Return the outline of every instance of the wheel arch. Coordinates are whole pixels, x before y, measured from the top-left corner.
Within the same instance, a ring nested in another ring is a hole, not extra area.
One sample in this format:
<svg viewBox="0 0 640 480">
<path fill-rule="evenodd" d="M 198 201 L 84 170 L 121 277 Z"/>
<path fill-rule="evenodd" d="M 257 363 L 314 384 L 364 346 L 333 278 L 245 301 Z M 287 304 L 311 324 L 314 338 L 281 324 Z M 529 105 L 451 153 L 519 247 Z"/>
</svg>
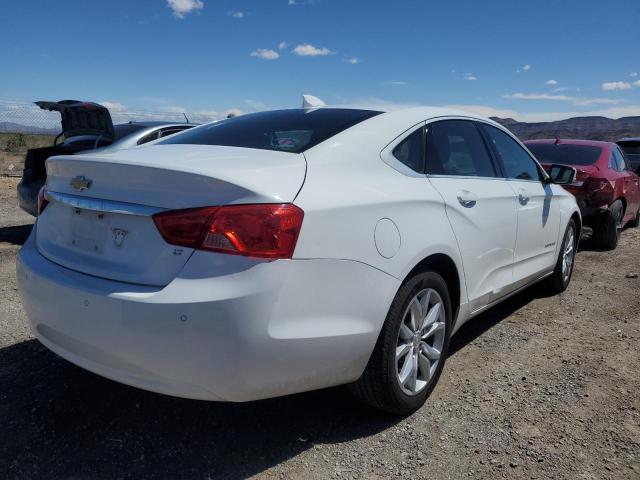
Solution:
<svg viewBox="0 0 640 480">
<path fill-rule="evenodd" d="M 452 327 L 454 327 L 457 319 L 461 302 L 461 276 L 455 262 L 450 256 L 440 253 L 435 253 L 424 258 L 413 267 L 403 280 L 403 284 L 418 273 L 429 271 L 434 271 L 443 277 L 448 288 L 452 305 L 453 321 Z"/>
<path fill-rule="evenodd" d="M 578 211 L 574 211 L 571 216 L 570 219 L 574 220 L 577 230 L 576 235 L 578 240 L 578 242 L 581 237 L 582 231 L 582 220 L 580 215 Z"/>
</svg>

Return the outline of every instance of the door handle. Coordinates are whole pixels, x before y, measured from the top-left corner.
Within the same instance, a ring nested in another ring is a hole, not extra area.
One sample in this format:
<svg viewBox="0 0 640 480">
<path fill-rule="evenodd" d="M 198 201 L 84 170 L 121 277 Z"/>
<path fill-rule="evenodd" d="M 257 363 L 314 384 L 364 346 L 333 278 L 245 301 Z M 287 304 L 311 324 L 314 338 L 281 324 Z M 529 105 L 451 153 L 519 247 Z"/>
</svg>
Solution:
<svg viewBox="0 0 640 480">
<path fill-rule="evenodd" d="M 530 198 L 526 192 L 522 191 L 518 193 L 518 200 L 521 205 L 527 205 L 530 200 Z"/>
<path fill-rule="evenodd" d="M 471 208 L 475 206 L 477 202 L 477 196 L 472 192 L 466 190 L 462 190 L 457 194 L 457 198 L 459 202 L 463 207 L 467 208 Z"/>
</svg>

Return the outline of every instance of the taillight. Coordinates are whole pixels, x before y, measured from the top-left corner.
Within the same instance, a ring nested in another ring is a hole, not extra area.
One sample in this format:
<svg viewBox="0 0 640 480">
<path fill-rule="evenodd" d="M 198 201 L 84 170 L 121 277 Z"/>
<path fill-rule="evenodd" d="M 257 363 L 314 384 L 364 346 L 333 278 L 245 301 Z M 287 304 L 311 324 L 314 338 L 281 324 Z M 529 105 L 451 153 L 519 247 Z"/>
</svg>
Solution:
<svg viewBox="0 0 640 480">
<path fill-rule="evenodd" d="M 304 213 L 300 208 L 292 204 L 253 204 L 249 205 L 235 205 L 216 207 L 208 207 L 162 212 L 152 216 L 160 233 L 167 243 L 198 249 L 245 256 L 276 259 L 292 257 L 301 227 Z"/>
<path fill-rule="evenodd" d="M 50 202 L 45 198 L 44 191 L 45 193 L 45 188 L 44 186 L 39 190 L 37 198 L 37 214 L 40 215 L 44 210 L 48 204 Z"/>
</svg>

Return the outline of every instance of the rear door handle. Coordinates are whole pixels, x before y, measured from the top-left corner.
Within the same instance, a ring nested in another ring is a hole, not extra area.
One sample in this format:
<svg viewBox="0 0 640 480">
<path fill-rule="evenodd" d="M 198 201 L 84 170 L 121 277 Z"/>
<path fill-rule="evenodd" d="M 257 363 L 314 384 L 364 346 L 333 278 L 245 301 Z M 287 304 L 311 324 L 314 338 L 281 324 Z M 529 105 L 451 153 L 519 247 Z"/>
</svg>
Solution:
<svg viewBox="0 0 640 480">
<path fill-rule="evenodd" d="M 475 206 L 477 202 L 477 196 L 472 192 L 465 190 L 461 190 L 463 191 L 458 192 L 457 197 L 458 200 L 461 205 L 466 208 L 471 208 Z"/>
</svg>

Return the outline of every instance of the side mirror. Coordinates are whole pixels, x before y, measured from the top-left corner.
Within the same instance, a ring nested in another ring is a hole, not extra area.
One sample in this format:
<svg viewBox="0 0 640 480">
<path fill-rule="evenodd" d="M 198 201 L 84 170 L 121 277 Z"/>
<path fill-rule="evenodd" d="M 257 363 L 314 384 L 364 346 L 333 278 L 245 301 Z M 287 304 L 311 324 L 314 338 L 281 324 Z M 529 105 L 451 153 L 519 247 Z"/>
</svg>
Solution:
<svg viewBox="0 0 640 480">
<path fill-rule="evenodd" d="M 566 165 L 554 164 L 551 167 L 549 175 L 552 183 L 563 185 L 568 185 L 573 183 L 575 179 L 577 173 L 575 168 Z"/>
</svg>

